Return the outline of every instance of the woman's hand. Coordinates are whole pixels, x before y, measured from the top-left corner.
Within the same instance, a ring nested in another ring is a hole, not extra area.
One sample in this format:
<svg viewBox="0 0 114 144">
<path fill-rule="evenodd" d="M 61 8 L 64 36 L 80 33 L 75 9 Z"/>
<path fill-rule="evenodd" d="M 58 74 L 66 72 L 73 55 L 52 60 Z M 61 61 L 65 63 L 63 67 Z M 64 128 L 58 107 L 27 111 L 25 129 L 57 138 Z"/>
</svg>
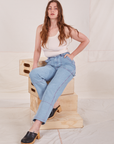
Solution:
<svg viewBox="0 0 114 144">
<path fill-rule="evenodd" d="M 72 61 L 74 57 L 72 56 L 74 55 L 68 54 L 67 54 L 63 57 L 65 58 L 67 55 Z"/>
<path fill-rule="evenodd" d="M 37 66 L 37 65 L 33 65 L 32 70 L 38 67 Z"/>
</svg>

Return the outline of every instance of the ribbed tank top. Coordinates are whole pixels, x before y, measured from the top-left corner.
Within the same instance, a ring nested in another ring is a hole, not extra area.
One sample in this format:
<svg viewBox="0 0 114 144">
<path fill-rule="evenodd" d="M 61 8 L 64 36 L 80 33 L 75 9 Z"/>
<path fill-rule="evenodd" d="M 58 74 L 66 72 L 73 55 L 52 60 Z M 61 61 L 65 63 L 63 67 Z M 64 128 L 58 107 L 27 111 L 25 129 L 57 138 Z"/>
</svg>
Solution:
<svg viewBox="0 0 114 144">
<path fill-rule="evenodd" d="M 48 57 L 56 56 L 63 53 L 68 52 L 69 52 L 68 47 L 68 46 L 70 43 L 71 38 L 70 37 L 66 39 L 66 43 L 65 40 L 63 44 L 59 46 L 59 41 L 58 36 L 60 32 L 58 31 L 56 35 L 51 37 L 48 37 L 48 42 L 47 40 L 46 47 L 48 48 L 45 48 L 41 46 L 41 48 L 43 51 L 45 56 Z"/>
</svg>

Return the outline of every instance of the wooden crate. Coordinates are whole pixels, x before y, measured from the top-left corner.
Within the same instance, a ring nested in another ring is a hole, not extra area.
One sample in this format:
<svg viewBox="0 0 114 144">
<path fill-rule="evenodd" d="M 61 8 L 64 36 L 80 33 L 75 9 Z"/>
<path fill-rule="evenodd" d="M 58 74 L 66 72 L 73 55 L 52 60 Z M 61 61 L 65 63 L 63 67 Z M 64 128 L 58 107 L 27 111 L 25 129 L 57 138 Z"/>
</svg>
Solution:
<svg viewBox="0 0 114 144">
<path fill-rule="evenodd" d="M 42 130 L 55 129 L 65 129 L 76 128 L 80 128 L 84 127 L 83 122 L 83 120 L 79 114 L 75 111 L 63 111 L 59 113 L 56 113 L 55 117 L 51 119 L 48 119 L 44 125 L 41 125 L 40 129 Z M 33 123 L 33 119 L 35 115 L 35 114 L 32 110 L 31 112 L 31 126 L 34 122 Z"/>
<path fill-rule="evenodd" d="M 64 90 L 62 94 L 60 95 L 73 94 L 74 92 L 74 83 L 75 79 L 73 78 L 67 85 Z M 35 87 L 31 82 L 31 80 L 29 76 L 28 78 L 28 92 L 33 95 L 37 97 L 39 97 L 37 91 Z M 47 83 L 48 85 L 50 81 L 47 81 Z"/>
<path fill-rule="evenodd" d="M 61 106 L 62 111 L 60 113 L 56 113 L 55 117 L 51 119 L 48 119 L 45 124 L 46 125 L 41 125 L 40 129 L 55 129 L 60 128 L 58 129 L 68 128 L 66 129 L 73 128 L 79 128 L 83 127 L 83 120 L 79 114 L 77 112 L 77 105 L 78 101 L 78 97 L 75 93 L 72 95 L 68 95 L 60 96 L 58 99 L 59 103 Z M 31 94 L 30 95 L 30 101 L 31 117 L 31 121 L 33 125 L 33 122 L 34 124 L 33 119 L 37 111 L 41 101 L 39 98 Z"/>
<path fill-rule="evenodd" d="M 19 74 L 25 76 L 29 77 L 29 74 L 32 69 L 33 63 L 33 59 L 20 59 L 19 62 Z M 44 61 L 48 58 L 44 57 L 41 57 L 39 60 L 37 67 L 38 65 L 38 67 L 45 66 L 47 63 Z"/>
<path fill-rule="evenodd" d="M 68 94 L 63 96 L 59 96 L 58 100 L 60 105 L 61 105 L 62 111 L 77 111 L 77 107 L 78 97 L 75 93 L 70 95 Z M 30 109 L 36 113 L 39 107 L 41 100 L 37 97 L 31 94 L 30 95 Z"/>
</svg>

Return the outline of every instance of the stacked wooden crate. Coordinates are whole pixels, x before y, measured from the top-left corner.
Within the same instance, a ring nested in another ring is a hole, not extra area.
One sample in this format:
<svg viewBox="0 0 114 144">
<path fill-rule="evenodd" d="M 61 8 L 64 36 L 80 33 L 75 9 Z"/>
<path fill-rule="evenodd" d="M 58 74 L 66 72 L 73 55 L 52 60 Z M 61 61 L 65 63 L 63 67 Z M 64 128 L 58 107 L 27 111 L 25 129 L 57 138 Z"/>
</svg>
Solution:
<svg viewBox="0 0 114 144">
<path fill-rule="evenodd" d="M 45 125 L 41 125 L 40 129 L 48 129 L 65 128 L 74 128 L 83 127 L 83 120 L 77 112 L 78 101 L 78 97 L 76 93 L 74 91 L 74 77 L 67 85 L 64 90 L 60 97 L 59 95 L 58 101 L 61 106 L 62 110 L 60 113 L 56 113 L 55 117 L 46 121 Z M 31 82 L 31 78 L 30 80 L 29 74 L 32 69 L 33 63 L 33 59 L 20 59 L 19 62 L 19 74 L 24 76 L 28 77 L 28 91 L 30 94 L 30 109 L 31 109 L 33 113 L 32 114 L 32 120 L 37 111 L 41 101 L 39 98 L 37 91 L 33 84 Z M 44 57 L 39 58 L 38 67 L 45 66 L 47 63 L 44 61 L 48 58 Z M 46 81 L 47 83 L 48 85 L 50 81 Z"/>
</svg>

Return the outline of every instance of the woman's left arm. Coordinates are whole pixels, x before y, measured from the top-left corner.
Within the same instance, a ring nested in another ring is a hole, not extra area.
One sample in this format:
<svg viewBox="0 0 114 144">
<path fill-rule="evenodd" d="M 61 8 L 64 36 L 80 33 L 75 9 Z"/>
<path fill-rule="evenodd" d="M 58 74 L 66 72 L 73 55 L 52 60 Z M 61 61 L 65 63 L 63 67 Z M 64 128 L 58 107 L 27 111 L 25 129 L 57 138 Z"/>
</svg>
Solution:
<svg viewBox="0 0 114 144">
<path fill-rule="evenodd" d="M 75 29 L 71 28 L 71 36 L 73 39 L 78 41 L 81 42 L 77 48 L 68 56 L 73 60 L 74 57 L 79 53 L 87 46 L 90 41 L 84 34 L 80 32 Z"/>
<path fill-rule="evenodd" d="M 79 53 L 87 46 L 90 41 L 84 34 L 80 32 L 78 33 L 76 29 L 71 29 L 71 35 L 73 39 L 78 41 L 81 42 L 79 45 L 71 54 L 73 58 Z"/>
</svg>

